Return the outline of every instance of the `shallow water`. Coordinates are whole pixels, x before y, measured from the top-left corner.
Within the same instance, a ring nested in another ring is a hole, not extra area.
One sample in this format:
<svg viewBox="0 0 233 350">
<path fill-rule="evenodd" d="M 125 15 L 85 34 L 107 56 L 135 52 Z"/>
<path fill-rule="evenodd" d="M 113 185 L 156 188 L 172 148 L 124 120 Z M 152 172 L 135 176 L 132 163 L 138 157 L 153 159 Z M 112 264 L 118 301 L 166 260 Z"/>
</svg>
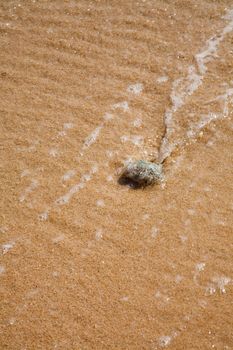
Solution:
<svg viewBox="0 0 233 350">
<path fill-rule="evenodd" d="M 53 2 L 30 2 L 10 1 L 1 3 L 0 35 L 2 148 L 1 161 L 3 168 L 1 181 L 2 193 L 0 233 L 2 250 L 0 268 L 2 306 L 0 344 L 5 349 L 204 349 L 233 349 L 232 319 L 233 239 L 232 161 L 233 139 L 232 104 L 233 100 L 232 51 L 233 10 L 231 1 L 180 1 L 169 3 L 162 1 L 79 1 Z M 133 159 L 158 160 L 163 163 L 165 178 L 159 185 L 135 190 L 117 183 L 123 166 Z"/>
</svg>

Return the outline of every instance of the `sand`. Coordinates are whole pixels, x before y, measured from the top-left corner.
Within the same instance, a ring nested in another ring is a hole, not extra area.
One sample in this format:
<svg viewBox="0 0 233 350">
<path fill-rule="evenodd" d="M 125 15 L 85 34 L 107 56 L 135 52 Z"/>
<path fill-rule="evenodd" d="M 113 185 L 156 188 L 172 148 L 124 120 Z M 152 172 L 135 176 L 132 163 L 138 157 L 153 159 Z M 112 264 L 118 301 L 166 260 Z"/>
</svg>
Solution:
<svg viewBox="0 0 233 350">
<path fill-rule="evenodd" d="M 180 350 L 204 349 L 233 350 L 233 310 L 233 186 L 232 182 L 233 126 L 232 116 L 233 78 L 232 43 L 233 15 L 232 0 L 158 1 L 147 0 L 13 1 L 1 1 L 0 7 L 1 181 L 1 260 L 0 264 L 1 316 L 0 348 L 15 350 L 35 349 L 88 350 L 93 349 L 134 350 L 175 349 Z M 118 184 L 120 170 L 131 159 L 164 160 L 165 181 L 155 186 L 137 190 Z"/>
</svg>

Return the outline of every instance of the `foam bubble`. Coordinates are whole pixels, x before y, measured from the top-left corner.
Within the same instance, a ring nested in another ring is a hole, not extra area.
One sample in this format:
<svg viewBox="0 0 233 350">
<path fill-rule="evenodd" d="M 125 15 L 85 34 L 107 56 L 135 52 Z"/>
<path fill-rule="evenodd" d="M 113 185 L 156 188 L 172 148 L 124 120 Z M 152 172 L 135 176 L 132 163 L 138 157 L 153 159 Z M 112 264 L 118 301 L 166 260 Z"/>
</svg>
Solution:
<svg viewBox="0 0 233 350">
<path fill-rule="evenodd" d="M 166 76 L 160 76 L 162 77 L 158 77 L 156 80 L 157 83 L 161 84 L 167 82 L 169 78 Z"/>
<path fill-rule="evenodd" d="M 113 119 L 113 114 L 109 113 L 105 113 L 103 117 L 104 119 L 104 120 L 108 121 Z"/>
<path fill-rule="evenodd" d="M 103 230 L 101 229 L 97 229 L 95 235 L 96 240 L 98 241 L 102 239 L 103 237 Z"/>
<path fill-rule="evenodd" d="M 59 154 L 59 150 L 55 148 L 51 148 L 49 151 L 49 155 L 53 157 L 57 157 Z"/>
<path fill-rule="evenodd" d="M 144 141 L 142 136 L 138 135 L 125 135 L 121 136 L 121 141 L 124 142 L 130 142 L 134 144 L 136 146 L 140 146 L 142 145 Z"/>
<path fill-rule="evenodd" d="M 65 181 L 67 181 L 73 177 L 76 173 L 76 171 L 74 170 L 70 170 L 68 171 L 62 176 L 62 180 Z"/>
<path fill-rule="evenodd" d="M 204 270 L 206 264 L 204 263 L 197 263 L 195 267 L 196 269 L 196 271 L 200 272 Z"/>
<path fill-rule="evenodd" d="M 5 271 L 5 267 L 1 265 L 0 266 L 0 274 L 3 274 Z"/>
<path fill-rule="evenodd" d="M 63 126 L 64 129 L 70 129 L 74 127 L 74 124 L 70 122 L 66 123 L 64 123 Z"/>
<path fill-rule="evenodd" d="M 142 120 L 140 118 L 136 118 L 133 122 L 133 126 L 138 128 L 139 127 L 142 125 Z"/>
<path fill-rule="evenodd" d="M 3 255 L 7 253 L 8 253 L 8 251 L 12 249 L 14 247 L 15 243 L 13 242 L 11 243 L 7 243 L 2 245 L 2 253 Z"/>
<path fill-rule="evenodd" d="M 137 83 L 135 84 L 129 85 L 127 89 L 127 91 L 136 95 L 139 95 L 143 90 L 143 84 L 139 83 Z"/>
<path fill-rule="evenodd" d="M 221 293 L 226 293 L 226 291 L 225 287 L 231 282 L 231 278 L 224 276 L 220 276 L 212 278 L 212 280 L 217 286 Z"/>
<path fill-rule="evenodd" d="M 64 234 L 61 234 L 57 236 L 52 239 L 53 244 L 54 243 L 58 243 L 64 240 L 65 238 Z"/>
<path fill-rule="evenodd" d="M 100 207 L 104 207 L 105 205 L 104 200 L 100 199 L 96 201 L 96 205 Z"/>
<path fill-rule="evenodd" d="M 153 226 L 151 230 L 151 236 L 152 238 L 156 238 L 157 237 L 159 233 L 159 229 L 155 226 Z"/>
<path fill-rule="evenodd" d="M 127 101 L 125 101 L 117 103 L 112 106 L 113 109 L 121 109 L 125 112 L 129 111 L 129 106 Z"/>
<path fill-rule="evenodd" d="M 159 345 L 162 347 L 166 347 L 171 343 L 172 339 L 172 337 L 170 336 L 161 336 L 159 339 Z"/>
<path fill-rule="evenodd" d="M 40 221 L 46 221 L 48 218 L 48 212 L 44 212 L 44 213 L 39 214 L 38 217 Z"/>
</svg>

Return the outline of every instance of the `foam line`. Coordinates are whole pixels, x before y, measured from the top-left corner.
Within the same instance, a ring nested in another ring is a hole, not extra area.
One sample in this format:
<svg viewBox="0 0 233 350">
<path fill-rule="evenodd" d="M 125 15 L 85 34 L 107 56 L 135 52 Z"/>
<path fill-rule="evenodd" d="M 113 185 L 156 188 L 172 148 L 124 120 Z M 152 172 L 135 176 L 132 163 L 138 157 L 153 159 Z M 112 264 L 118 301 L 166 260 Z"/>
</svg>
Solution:
<svg viewBox="0 0 233 350">
<path fill-rule="evenodd" d="M 164 116 L 165 132 L 161 142 L 161 145 L 159 151 L 158 160 L 161 164 L 172 152 L 176 146 L 181 142 L 178 141 L 171 144 L 169 140 L 171 136 L 175 130 L 175 126 L 174 115 L 187 101 L 188 97 L 192 95 L 199 87 L 202 83 L 204 77 L 207 71 L 207 63 L 217 56 L 216 55 L 219 45 L 223 40 L 227 34 L 233 30 L 233 9 L 227 11 L 225 18 L 229 21 L 228 25 L 224 27 L 221 33 L 207 40 L 204 48 L 200 52 L 195 55 L 195 57 L 197 64 L 197 68 L 193 65 L 189 66 L 188 71 L 186 77 L 177 79 L 173 82 L 172 86 L 171 97 L 172 106 L 166 110 Z"/>
</svg>

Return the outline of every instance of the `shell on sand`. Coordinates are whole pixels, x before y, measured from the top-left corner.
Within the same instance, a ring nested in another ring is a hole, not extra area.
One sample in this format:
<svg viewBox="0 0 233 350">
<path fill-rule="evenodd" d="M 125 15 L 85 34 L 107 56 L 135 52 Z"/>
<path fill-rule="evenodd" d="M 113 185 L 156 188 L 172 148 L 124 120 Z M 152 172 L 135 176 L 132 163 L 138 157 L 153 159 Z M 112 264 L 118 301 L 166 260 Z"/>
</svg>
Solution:
<svg viewBox="0 0 233 350">
<path fill-rule="evenodd" d="M 129 163 L 124 169 L 122 173 L 120 178 L 122 183 L 126 183 L 128 182 L 138 187 L 143 187 L 154 184 L 154 183 L 158 182 L 163 179 L 162 170 L 162 165 L 142 160 L 137 160 L 139 161 L 134 161 Z"/>
</svg>

